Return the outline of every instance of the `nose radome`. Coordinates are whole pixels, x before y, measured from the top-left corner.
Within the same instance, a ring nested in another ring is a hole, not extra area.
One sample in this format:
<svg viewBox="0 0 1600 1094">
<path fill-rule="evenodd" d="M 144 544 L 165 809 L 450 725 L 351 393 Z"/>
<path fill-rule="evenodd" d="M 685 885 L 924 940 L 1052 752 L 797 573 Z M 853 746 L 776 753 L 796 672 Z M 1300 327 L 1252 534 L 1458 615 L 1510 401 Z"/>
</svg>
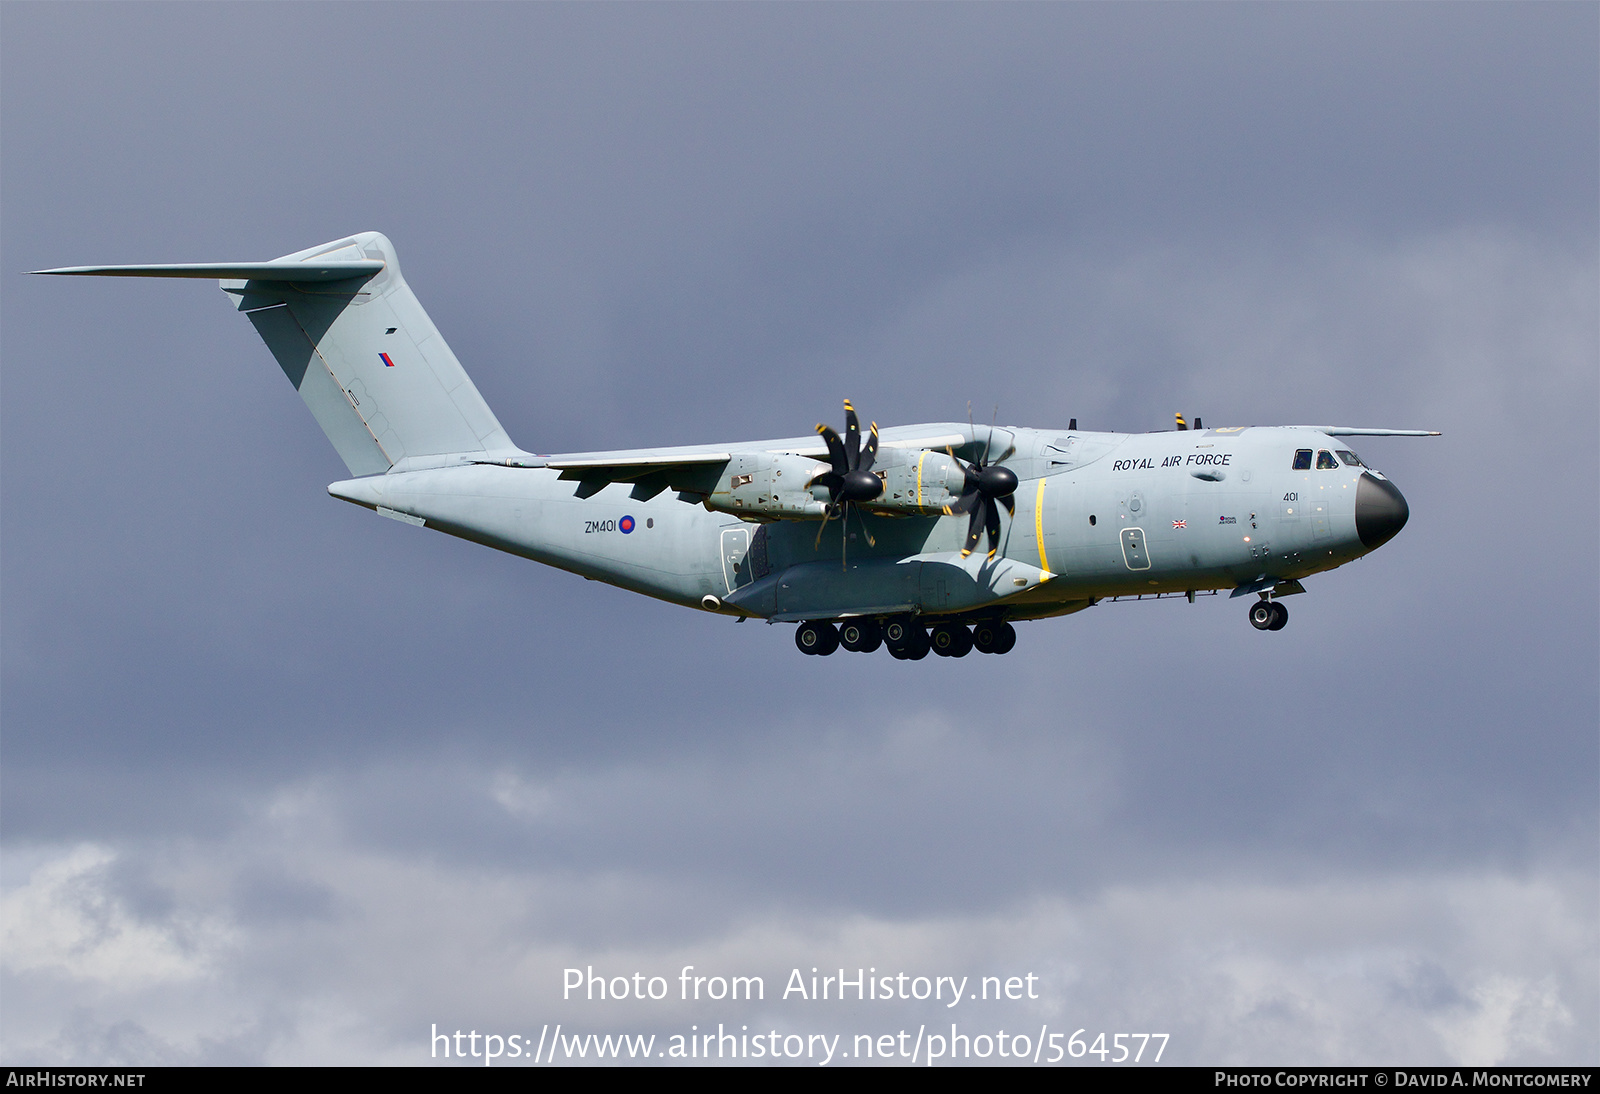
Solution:
<svg viewBox="0 0 1600 1094">
<path fill-rule="evenodd" d="M 1368 473 L 1363 473 L 1359 481 L 1355 505 L 1355 519 L 1357 532 L 1361 542 L 1369 549 L 1374 549 L 1391 539 L 1403 528 L 1409 518 L 1409 508 L 1401 492 L 1388 479 L 1379 479 Z"/>
</svg>

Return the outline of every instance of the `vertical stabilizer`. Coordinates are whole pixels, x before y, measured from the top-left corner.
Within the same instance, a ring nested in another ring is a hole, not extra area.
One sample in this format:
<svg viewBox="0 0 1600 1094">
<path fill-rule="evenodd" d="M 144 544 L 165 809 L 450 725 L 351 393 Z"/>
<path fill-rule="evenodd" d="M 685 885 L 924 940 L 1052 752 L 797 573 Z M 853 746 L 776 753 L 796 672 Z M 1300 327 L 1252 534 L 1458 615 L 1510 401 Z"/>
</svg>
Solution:
<svg viewBox="0 0 1600 1094">
<path fill-rule="evenodd" d="M 402 277 L 392 243 L 381 234 L 369 231 L 266 262 L 72 267 L 35 272 L 62 275 L 216 278 L 239 310 L 248 316 L 354 476 L 383 473 L 403 460 L 461 454 L 517 451 Z"/>
<path fill-rule="evenodd" d="M 378 273 L 336 281 L 298 282 L 273 279 L 224 280 L 221 285 L 254 325 L 354 476 L 381 473 L 408 457 L 514 450 L 513 444 L 403 279 L 392 245 L 381 233 L 364 233 L 287 256 L 272 264 L 376 260 L 384 263 Z"/>
</svg>

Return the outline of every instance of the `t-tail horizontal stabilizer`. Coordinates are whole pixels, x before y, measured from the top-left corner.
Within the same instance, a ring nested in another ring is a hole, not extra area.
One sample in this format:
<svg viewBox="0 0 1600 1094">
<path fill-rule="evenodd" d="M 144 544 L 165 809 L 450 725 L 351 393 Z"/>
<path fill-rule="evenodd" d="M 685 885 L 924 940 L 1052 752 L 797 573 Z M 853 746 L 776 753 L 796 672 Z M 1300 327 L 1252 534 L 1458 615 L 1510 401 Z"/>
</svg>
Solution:
<svg viewBox="0 0 1600 1094">
<path fill-rule="evenodd" d="M 372 277 L 384 268 L 382 260 L 352 260 L 316 263 L 278 260 L 274 261 L 221 264 L 167 264 L 70 267 L 33 271 L 37 274 L 185 278 L 228 280 L 252 280 L 315 283 Z"/>
<path fill-rule="evenodd" d="M 516 449 L 403 279 L 392 244 L 383 235 L 369 231 L 266 262 L 85 266 L 36 271 L 41 274 L 145 277 L 214 278 L 255 327 L 354 476 L 383 473 L 405 460 L 409 466 L 434 464 L 451 455 L 518 454 Z"/>
</svg>

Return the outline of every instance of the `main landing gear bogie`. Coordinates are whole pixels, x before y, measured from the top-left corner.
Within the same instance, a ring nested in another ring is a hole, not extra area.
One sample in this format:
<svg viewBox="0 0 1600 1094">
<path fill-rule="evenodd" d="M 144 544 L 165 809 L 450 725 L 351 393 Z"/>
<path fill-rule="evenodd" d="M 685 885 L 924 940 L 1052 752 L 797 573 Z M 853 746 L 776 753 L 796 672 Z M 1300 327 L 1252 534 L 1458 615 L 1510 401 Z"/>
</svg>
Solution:
<svg viewBox="0 0 1600 1094">
<path fill-rule="evenodd" d="M 833 653 L 840 643 L 838 631 L 832 624 L 824 621 L 808 621 L 800 624 L 795 635 L 796 644 L 802 653 L 810 655 L 828 655 Z"/>
<path fill-rule="evenodd" d="M 1249 621 L 1257 630 L 1270 630 L 1275 631 L 1283 629 L 1289 619 L 1287 609 L 1281 602 L 1262 600 L 1250 606 Z"/>
<path fill-rule="evenodd" d="M 1005 654 L 1016 644 L 1016 631 L 1009 622 L 991 620 L 980 621 L 970 627 L 954 621 L 939 622 L 929 629 L 913 619 L 901 617 L 882 620 L 868 619 L 848 619 L 837 625 L 827 621 L 808 621 L 800 624 L 796 633 L 796 644 L 803 654 L 825 656 L 842 647 L 850 652 L 872 653 L 882 646 L 897 660 L 921 660 L 931 652 L 946 657 L 963 657 L 973 650 L 988 654 Z"/>
<path fill-rule="evenodd" d="M 1016 631 L 1010 623 L 1003 621 L 983 621 L 974 625 L 972 629 L 973 648 L 982 653 L 1002 655 L 1010 651 L 1016 644 Z"/>
<path fill-rule="evenodd" d="M 872 653 L 883 644 L 883 628 L 877 621 L 868 619 L 850 619 L 840 624 L 839 628 L 840 644 L 850 652 Z"/>
<path fill-rule="evenodd" d="M 926 631 L 919 623 L 906 619 L 901 618 L 887 620 L 883 626 L 884 642 L 890 653 L 895 659 L 906 660 L 919 660 L 926 657 L 931 648 Z"/>
<path fill-rule="evenodd" d="M 947 622 L 934 625 L 929 637 L 933 652 L 946 657 L 964 657 L 971 651 L 973 644 L 971 632 L 963 625 Z"/>
</svg>

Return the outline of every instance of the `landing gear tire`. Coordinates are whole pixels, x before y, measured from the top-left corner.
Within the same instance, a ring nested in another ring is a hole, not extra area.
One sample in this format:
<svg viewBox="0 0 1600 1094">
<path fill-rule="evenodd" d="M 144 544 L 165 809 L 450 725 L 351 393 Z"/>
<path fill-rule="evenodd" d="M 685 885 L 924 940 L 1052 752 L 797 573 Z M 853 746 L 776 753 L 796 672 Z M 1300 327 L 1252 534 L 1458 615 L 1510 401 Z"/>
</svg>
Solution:
<svg viewBox="0 0 1600 1094">
<path fill-rule="evenodd" d="M 817 621 L 809 621 L 801 624 L 797 630 L 795 639 L 797 647 L 804 653 L 810 655 L 827 655 L 833 653 L 840 643 L 838 632 L 831 623 Z"/>
<path fill-rule="evenodd" d="M 927 655 L 929 648 L 928 636 L 921 626 L 909 617 L 898 617 L 887 620 L 882 627 L 883 640 L 895 658 L 905 660 L 919 660 Z"/>
<path fill-rule="evenodd" d="M 1010 623 L 1002 622 L 980 622 L 972 628 L 973 646 L 980 652 L 988 654 L 1004 654 L 1014 647 L 1016 640 L 1016 632 Z"/>
<path fill-rule="evenodd" d="M 1250 606 L 1249 613 L 1249 619 L 1252 626 L 1259 630 L 1270 630 L 1277 617 L 1274 603 L 1262 600 Z"/>
<path fill-rule="evenodd" d="M 839 626 L 840 644 L 848 651 L 862 653 L 872 653 L 883 643 L 883 629 L 875 620 L 849 620 Z"/>
<path fill-rule="evenodd" d="M 1288 620 L 1287 608 L 1280 602 L 1273 601 L 1271 605 L 1273 617 L 1267 629 L 1274 631 L 1283 629 Z"/>
<path fill-rule="evenodd" d="M 933 653 L 948 657 L 964 657 L 972 650 L 974 642 L 972 634 L 965 626 L 953 623 L 941 623 L 934 627 L 929 637 Z"/>
</svg>

